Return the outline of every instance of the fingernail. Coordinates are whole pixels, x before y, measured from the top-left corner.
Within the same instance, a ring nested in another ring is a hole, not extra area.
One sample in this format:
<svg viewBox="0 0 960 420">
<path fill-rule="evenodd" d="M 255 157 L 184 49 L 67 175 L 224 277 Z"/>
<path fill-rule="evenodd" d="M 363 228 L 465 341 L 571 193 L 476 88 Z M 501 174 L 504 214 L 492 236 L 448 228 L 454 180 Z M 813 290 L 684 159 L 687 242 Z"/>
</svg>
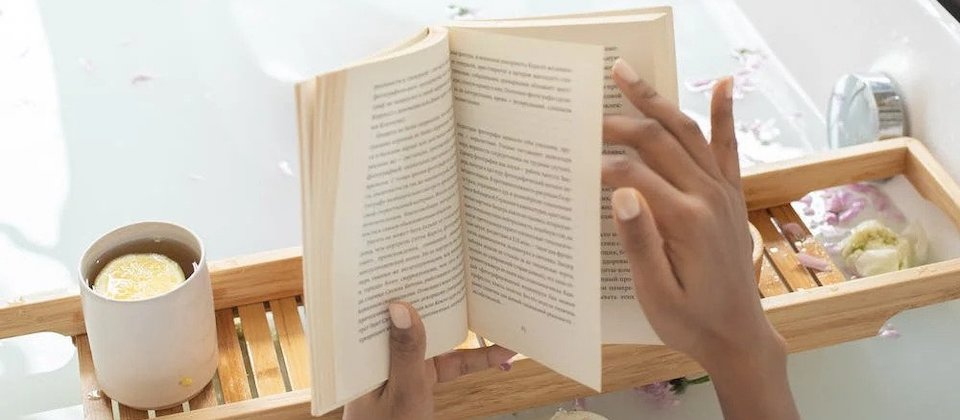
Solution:
<svg viewBox="0 0 960 420">
<path fill-rule="evenodd" d="M 390 303 L 388 309 L 391 320 L 394 326 L 400 329 L 408 329 L 412 324 L 410 314 L 406 306 L 398 303 Z"/>
<path fill-rule="evenodd" d="M 734 81 L 732 77 L 728 77 L 724 84 L 723 91 L 724 97 L 729 100 L 732 99 L 733 95 L 733 83 Z"/>
<path fill-rule="evenodd" d="M 500 370 L 504 371 L 505 372 L 510 371 L 512 367 L 512 364 L 508 362 L 506 363 L 501 363 L 499 366 Z"/>
<path fill-rule="evenodd" d="M 622 188 L 614 191 L 611 198 L 613 209 L 616 214 L 618 220 L 623 221 L 628 221 L 638 216 L 640 212 L 640 206 L 635 193 L 632 188 Z"/>
<path fill-rule="evenodd" d="M 637 73 L 624 61 L 620 58 L 618 58 L 612 67 L 612 71 L 616 76 L 629 83 L 634 83 L 639 81 L 639 77 Z"/>
</svg>

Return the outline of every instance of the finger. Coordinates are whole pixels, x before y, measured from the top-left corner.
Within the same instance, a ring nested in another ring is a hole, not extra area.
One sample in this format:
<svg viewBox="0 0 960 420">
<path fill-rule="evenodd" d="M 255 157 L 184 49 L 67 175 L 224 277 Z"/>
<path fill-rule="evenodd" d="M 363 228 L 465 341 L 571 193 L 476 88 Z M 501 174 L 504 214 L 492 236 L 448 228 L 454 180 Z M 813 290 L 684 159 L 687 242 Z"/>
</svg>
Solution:
<svg viewBox="0 0 960 420">
<path fill-rule="evenodd" d="M 630 265 L 637 297 L 646 311 L 650 311 L 674 300 L 682 290 L 682 286 L 674 274 L 664 250 L 664 242 L 657 228 L 646 200 L 639 192 L 632 188 L 620 188 L 613 192 L 611 201 L 619 239 Z"/>
<path fill-rule="evenodd" d="M 437 382 L 447 382 L 468 374 L 477 372 L 494 367 L 509 371 L 508 361 L 517 353 L 495 345 L 477 349 L 459 350 L 434 357 L 437 374 Z"/>
<path fill-rule="evenodd" d="M 630 187 L 638 189 L 653 202 L 654 214 L 670 210 L 682 193 L 656 173 L 643 162 L 636 158 L 625 155 L 602 155 L 601 178 L 603 185 L 613 188 Z"/>
<path fill-rule="evenodd" d="M 633 148 L 644 162 L 663 178 L 678 189 L 684 191 L 694 191 L 707 179 L 707 175 L 696 169 L 696 164 L 685 150 L 678 144 L 673 135 L 668 132 L 659 122 L 649 118 L 637 118 L 614 115 L 603 117 L 603 138 L 605 143 L 623 145 Z"/>
<path fill-rule="evenodd" d="M 711 102 L 711 136 L 710 149 L 725 180 L 739 189 L 741 182 L 737 140 L 735 134 L 735 129 L 732 106 L 732 95 L 733 79 L 729 77 L 718 82 L 714 87 Z"/>
<path fill-rule="evenodd" d="M 613 79 L 630 102 L 646 116 L 656 120 L 675 136 L 679 143 L 697 164 L 699 169 L 713 177 L 717 178 L 721 176 L 715 161 L 711 155 L 705 138 L 698 124 L 679 110 L 676 104 L 659 95 L 654 88 L 641 79 L 637 73 L 623 59 L 617 59 L 612 68 Z"/>
<path fill-rule="evenodd" d="M 392 393 L 401 395 L 405 392 L 419 392 L 429 386 L 424 362 L 426 345 L 425 329 L 421 319 L 414 308 L 406 302 L 392 302 L 388 307 L 391 323 L 389 342 L 390 352 L 389 378 L 387 384 L 387 391 Z"/>
</svg>

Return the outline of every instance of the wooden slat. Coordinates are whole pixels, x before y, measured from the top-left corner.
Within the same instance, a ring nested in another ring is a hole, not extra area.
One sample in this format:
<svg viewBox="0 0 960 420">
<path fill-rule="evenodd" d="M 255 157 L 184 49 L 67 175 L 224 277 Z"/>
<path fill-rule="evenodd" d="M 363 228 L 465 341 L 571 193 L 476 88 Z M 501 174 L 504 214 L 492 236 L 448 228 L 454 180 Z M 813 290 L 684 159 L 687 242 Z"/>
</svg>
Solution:
<svg viewBox="0 0 960 420">
<path fill-rule="evenodd" d="M 219 260 L 210 263 L 210 267 L 215 305 L 217 309 L 234 307 L 303 294 L 301 249 L 296 247 Z"/>
<path fill-rule="evenodd" d="M 919 141 L 911 140 L 908 144 L 908 154 L 904 170 L 904 174 L 921 196 L 932 202 L 951 219 L 955 226 L 960 227 L 960 186 L 954 181 L 943 167 Z"/>
<path fill-rule="evenodd" d="M 750 222 L 757 228 L 764 240 L 766 250 L 766 254 L 785 282 L 793 291 L 810 289 L 819 286 L 808 270 L 800 264 L 792 247 L 788 241 L 782 237 L 773 224 L 767 210 L 749 212 Z"/>
<path fill-rule="evenodd" d="M 26 297 L 20 302 L 6 305 L 0 304 L 0 339 L 46 331 L 58 333 L 68 336 L 73 336 L 85 333 L 80 298 L 75 294 L 71 294 L 46 298 L 36 301 Z"/>
<path fill-rule="evenodd" d="M 142 420 L 148 418 L 148 413 L 145 411 L 132 408 L 120 404 L 119 408 L 120 420 Z"/>
<path fill-rule="evenodd" d="M 97 382 L 88 340 L 86 335 L 80 335 L 72 338 L 77 349 L 82 401 L 85 420 L 114 420 L 111 399 L 100 392 L 101 397 L 98 399 L 88 397 L 89 393 L 100 390 Z"/>
<path fill-rule="evenodd" d="M 251 399 L 251 393 L 244 366 L 243 359 L 235 326 L 233 313 L 232 309 L 223 309 L 216 312 L 216 317 L 219 355 L 218 374 L 224 401 L 228 403 Z"/>
<path fill-rule="evenodd" d="M 900 174 L 904 170 L 908 146 L 917 141 L 905 138 L 888 140 L 847 147 L 807 157 L 757 165 L 744 169 L 742 183 L 748 209 L 752 210 L 763 209 L 791 202 L 812 191 L 834 186 L 886 178 Z"/>
<path fill-rule="evenodd" d="M 777 222 L 780 227 L 787 223 L 794 223 L 801 227 L 803 233 L 803 237 L 799 243 L 795 241 L 790 242 L 796 251 L 805 253 L 825 260 L 828 264 L 828 269 L 824 271 L 811 271 L 821 285 L 835 284 L 846 280 L 845 279 L 840 269 L 835 265 L 824 247 L 814 239 L 812 234 L 791 205 L 785 205 L 772 208 L 768 210 L 770 214 Z"/>
<path fill-rule="evenodd" d="M 156 410 L 155 414 L 157 418 L 158 417 L 166 416 L 174 414 L 183 412 L 182 405 L 178 405 L 176 406 L 161 410 Z"/>
<path fill-rule="evenodd" d="M 960 258 L 949 261 L 845 282 L 828 287 L 815 288 L 802 293 L 789 293 L 762 299 L 763 305 L 772 323 L 785 338 L 792 353 L 872 336 L 894 314 L 907 309 L 960 298 Z M 518 360 L 508 374 L 492 368 L 439 386 L 435 390 L 436 419 L 457 419 L 487 416 L 565 401 L 595 393 L 531 360 Z M 678 353 L 661 346 L 608 345 L 604 347 L 603 390 L 609 392 L 634 386 L 696 373 L 704 370 L 691 360 Z M 308 418 L 310 407 L 310 394 L 308 390 L 300 390 L 205 410 L 177 415 L 183 418 L 210 419 L 269 419 Z M 335 419 L 340 414 L 334 413 L 320 419 Z"/>
<path fill-rule="evenodd" d="M 758 288 L 762 297 L 768 297 L 788 293 L 789 291 L 772 265 L 769 259 L 765 254 L 762 258 L 761 274 L 758 284 Z"/>
<path fill-rule="evenodd" d="M 308 345 L 302 326 L 295 296 L 278 300 L 269 301 L 284 361 L 291 387 L 294 390 L 310 388 L 309 352 Z"/>
<path fill-rule="evenodd" d="M 259 397 L 260 396 L 278 394 L 286 391 L 276 351 L 266 316 L 265 308 L 263 303 L 240 306 L 238 309 L 244 336 Z"/>
<path fill-rule="evenodd" d="M 288 248 L 210 262 L 209 266 L 216 309 L 231 308 L 237 306 L 298 295 L 302 294 L 302 269 L 300 248 Z M 71 293 L 52 297 L 48 296 L 38 299 L 25 298 L 25 302 L 5 305 L 0 304 L 0 339 L 40 332 L 54 332 L 68 336 L 84 334 L 85 330 L 79 294 Z M 265 277 L 271 281 L 264 282 Z"/>
<path fill-rule="evenodd" d="M 198 395 L 189 400 L 190 411 L 215 406 L 217 405 L 217 400 L 212 380 L 204 388 Z"/>
</svg>

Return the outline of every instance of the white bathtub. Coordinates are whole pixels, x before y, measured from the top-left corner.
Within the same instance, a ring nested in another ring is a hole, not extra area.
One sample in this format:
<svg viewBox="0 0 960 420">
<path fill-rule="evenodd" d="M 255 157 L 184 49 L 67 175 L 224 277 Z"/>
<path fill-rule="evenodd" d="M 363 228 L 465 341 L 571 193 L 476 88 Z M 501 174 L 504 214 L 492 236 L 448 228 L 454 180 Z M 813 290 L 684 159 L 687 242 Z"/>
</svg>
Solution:
<svg viewBox="0 0 960 420">
<path fill-rule="evenodd" d="M 371 15 L 356 2 L 336 7 L 350 19 L 324 15 L 325 3 L 303 0 L 270 2 L 301 6 L 300 13 L 281 13 L 260 1 L 202 2 L 187 0 L 160 2 L 29 0 L 0 5 L 0 93 L 0 128 L 0 278 L 0 302 L 73 283 L 71 273 L 84 245 L 100 233 L 120 223 L 145 218 L 172 219 L 197 228 L 213 259 L 300 244 L 299 196 L 292 87 L 287 79 L 312 67 L 339 64 L 325 34 L 348 31 L 383 31 L 382 27 L 365 29 L 359 20 Z M 769 56 L 756 78 L 760 88 L 737 102 L 735 115 L 744 122 L 773 120 L 780 133 L 775 140 L 801 154 L 826 147 L 823 113 L 831 87 L 840 74 L 857 71 L 884 71 L 900 84 L 905 98 L 911 134 L 925 142 L 956 179 L 960 179 L 960 118 L 955 118 L 960 102 L 960 26 L 932 0 L 813 0 L 789 2 L 762 0 L 676 0 L 675 6 L 682 107 L 694 115 L 707 115 L 706 97 L 682 87 L 685 81 L 733 72 L 739 67 L 729 54 L 733 48 L 756 48 Z M 950 303 L 903 313 L 892 320 L 903 336 L 897 340 L 876 338 L 794 355 L 790 359 L 791 380 L 803 417 L 822 419 L 960 419 L 960 399 L 954 395 L 954 378 L 960 377 L 960 334 L 954 326 L 960 321 L 960 303 Z M 0 341 L 0 418 L 73 418 L 81 416 L 76 362 L 69 340 L 48 335 Z M 587 399 L 588 408 L 614 419 L 651 418 L 676 419 L 721 418 L 711 386 L 693 386 L 678 406 L 660 410 L 629 391 Z M 474 7 L 480 17 L 500 17 L 663 4 L 659 1 L 475 1 L 459 3 Z M 446 19 L 448 1 L 419 0 L 380 6 L 408 23 L 423 24 Z M 107 182 L 129 191 L 130 203 L 113 207 L 102 206 Z M 499 418 L 548 419 L 558 407 L 545 407 Z M 106 156 L 128 164 L 120 169 L 139 175 L 128 179 L 98 165 Z M 170 166 L 152 173 L 155 164 L 136 161 L 140 152 L 165 160 Z M 293 42 L 328 55 L 298 57 Z M 358 52 L 374 51 L 382 46 L 373 41 L 354 46 Z"/>
</svg>

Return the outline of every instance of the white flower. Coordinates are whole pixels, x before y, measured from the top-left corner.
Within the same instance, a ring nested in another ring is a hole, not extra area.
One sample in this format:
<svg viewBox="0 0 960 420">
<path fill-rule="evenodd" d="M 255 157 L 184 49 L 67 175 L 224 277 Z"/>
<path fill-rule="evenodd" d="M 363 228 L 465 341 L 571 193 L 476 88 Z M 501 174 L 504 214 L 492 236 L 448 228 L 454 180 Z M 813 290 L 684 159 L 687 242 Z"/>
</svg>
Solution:
<svg viewBox="0 0 960 420">
<path fill-rule="evenodd" d="M 858 276 L 863 277 L 895 271 L 914 266 L 924 259 L 926 255 L 926 237 L 919 225 L 912 226 L 903 236 L 899 235 L 892 230 L 876 220 L 867 220 L 856 226 L 851 233 L 841 244 L 841 253 L 847 265 L 852 268 Z"/>
</svg>

